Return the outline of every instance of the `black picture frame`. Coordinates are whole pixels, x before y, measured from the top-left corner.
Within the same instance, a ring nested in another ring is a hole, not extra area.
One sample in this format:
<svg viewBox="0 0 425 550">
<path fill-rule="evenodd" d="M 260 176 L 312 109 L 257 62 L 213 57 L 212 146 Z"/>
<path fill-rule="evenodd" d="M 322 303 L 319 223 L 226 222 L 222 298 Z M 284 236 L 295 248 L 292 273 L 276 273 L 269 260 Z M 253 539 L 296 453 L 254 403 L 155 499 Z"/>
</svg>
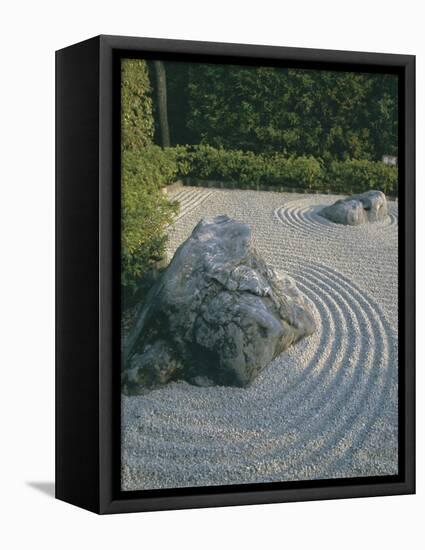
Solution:
<svg viewBox="0 0 425 550">
<path fill-rule="evenodd" d="M 100 514 L 325 499 L 410 494 L 415 491 L 415 56 L 354 52 L 110 36 L 99 36 L 56 52 L 56 498 Z M 119 325 L 117 313 L 119 306 L 119 186 L 120 171 L 119 154 L 119 58 L 124 57 L 156 57 L 163 59 L 180 59 L 243 64 L 266 64 L 368 72 L 393 72 L 399 75 L 399 176 L 400 180 L 399 273 L 399 340 L 400 344 L 399 379 L 399 474 L 395 476 L 228 486 L 121 492 L 119 481 L 120 447 L 120 419 L 119 392 L 120 362 Z"/>
</svg>

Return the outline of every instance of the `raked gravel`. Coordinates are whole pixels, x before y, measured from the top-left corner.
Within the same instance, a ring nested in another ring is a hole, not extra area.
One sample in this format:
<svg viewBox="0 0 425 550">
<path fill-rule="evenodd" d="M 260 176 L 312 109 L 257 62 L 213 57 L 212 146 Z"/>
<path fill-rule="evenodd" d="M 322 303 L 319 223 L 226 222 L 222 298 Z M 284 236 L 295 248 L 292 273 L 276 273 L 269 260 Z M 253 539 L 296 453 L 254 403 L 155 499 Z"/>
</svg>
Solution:
<svg viewBox="0 0 425 550">
<path fill-rule="evenodd" d="M 316 332 L 276 358 L 248 388 L 196 387 L 184 382 L 178 382 L 140 396 L 122 397 L 122 490 L 133 490 L 383 475 L 397 474 L 398 409 L 397 370 L 398 285 L 397 274 L 397 203 L 390 202 L 390 215 L 386 221 L 354 227 L 334 224 L 317 215 L 320 207 L 336 201 L 340 196 L 287 194 L 267 192 L 208 189 L 186 187 L 174 190 L 173 195 L 182 206 L 174 225 L 169 228 L 169 258 L 187 237 L 200 219 L 224 213 L 251 226 L 255 245 L 269 264 L 291 275 L 312 303 L 318 327 Z"/>
</svg>

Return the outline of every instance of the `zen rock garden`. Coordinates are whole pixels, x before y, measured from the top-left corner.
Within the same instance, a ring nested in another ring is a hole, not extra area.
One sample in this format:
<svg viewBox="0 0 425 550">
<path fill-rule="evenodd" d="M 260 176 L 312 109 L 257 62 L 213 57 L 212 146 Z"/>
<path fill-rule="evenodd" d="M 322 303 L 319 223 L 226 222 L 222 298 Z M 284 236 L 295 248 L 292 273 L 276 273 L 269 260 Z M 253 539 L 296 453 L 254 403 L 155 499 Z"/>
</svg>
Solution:
<svg viewBox="0 0 425 550">
<path fill-rule="evenodd" d="M 117 368 L 121 377 L 120 416 L 120 490 L 143 491 L 185 488 L 392 476 L 399 473 L 399 354 L 398 191 L 399 187 L 398 76 L 394 74 L 286 67 L 169 63 L 153 59 L 121 59 L 121 317 L 121 361 Z"/>
<path fill-rule="evenodd" d="M 315 325 L 309 304 L 289 277 L 268 267 L 253 246 L 249 226 L 224 215 L 209 219 L 204 219 L 199 222 L 188 239 L 180 245 L 169 265 L 147 295 L 144 305 L 126 342 L 122 380 L 123 391 L 128 394 L 139 394 L 146 388 L 154 388 L 175 380 L 182 379 L 199 386 L 219 385 L 243 387 L 249 385 L 271 360 L 297 341 L 313 333 Z"/>
<path fill-rule="evenodd" d="M 203 219 L 197 224 L 189 238 L 180 245 L 169 265 L 149 292 L 125 345 L 123 361 L 122 388 L 125 394 L 139 394 L 145 389 L 158 387 L 171 381 L 184 380 L 199 386 L 215 385 L 245 387 L 279 354 L 293 344 L 314 332 L 315 325 L 311 308 L 290 277 L 269 267 L 252 245 L 250 226 L 221 214 L 212 219 Z M 320 215 L 337 224 L 356 225 L 384 220 L 389 213 L 385 194 L 379 191 L 369 191 L 342 199 L 322 209 Z"/>
<path fill-rule="evenodd" d="M 324 208 L 320 211 L 320 215 L 335 223 L 347 225 L 358 225 L 370 222 L 382 221 L 388 216 L 388 207 L 386 198 L 384 192 L 372 190 L 367 192 L 339 200 L 332 205 Z"/>
</svg>

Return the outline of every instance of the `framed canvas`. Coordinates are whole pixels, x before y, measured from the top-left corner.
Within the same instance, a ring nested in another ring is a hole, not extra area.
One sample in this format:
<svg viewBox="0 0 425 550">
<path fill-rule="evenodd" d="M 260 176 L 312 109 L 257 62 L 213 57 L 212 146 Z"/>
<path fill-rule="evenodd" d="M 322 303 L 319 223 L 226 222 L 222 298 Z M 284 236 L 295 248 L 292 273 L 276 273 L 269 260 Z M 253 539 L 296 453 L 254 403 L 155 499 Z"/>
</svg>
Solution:
<svg viewBox="0 0 425 550">
<path fill-rule="evenodd" d="M 402 494 L 415 491 L 414 295 L 415 77 L 415 56 L 106 36 L 99 36 L 56 52 L 56 321 L 56 498 L 98 513 L 109 513 Z"/>
</svg>

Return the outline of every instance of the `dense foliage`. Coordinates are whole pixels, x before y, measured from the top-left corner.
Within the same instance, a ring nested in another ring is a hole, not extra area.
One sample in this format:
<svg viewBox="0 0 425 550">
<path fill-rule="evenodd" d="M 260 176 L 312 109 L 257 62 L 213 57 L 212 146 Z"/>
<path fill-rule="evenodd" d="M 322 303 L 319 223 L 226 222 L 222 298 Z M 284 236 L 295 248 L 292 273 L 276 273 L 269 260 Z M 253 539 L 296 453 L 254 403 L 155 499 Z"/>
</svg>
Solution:
<svg viewBox="0 0 425 550">
<path fill-rule="evenodd" d="M 180 153 L 180 170 L 182 174 L 202 179 L 217 180 L 236 183 L 239 188 L 250 188 L 262 185 L 267 185 L 279 187 L 299 187 L 314 188 L 321 176 L 321 162 L 311 157 L 302 156 L 298 157 L 287 157 L 279 153 L 267 154 L 256 154 L 250 151 L 217 149 L 207 145 L 189 148 L 185 156 Z"/>
<path fill-rule="evenodd" d="M 398 155 L 397 80 L 396 75 L 230 65 L 165 62 L 163 98 L 168 97 L 165 111 L 157 106 L 159 94 L 153 94 L 155 63 L 136 59 L 122 60 L 121 102 L 122 138 L 122 285 L 132 293 L 163 258 L 167 239 L 165 230 L 177 209 L 177 205 L 170 202 L 162 188 L 181 176 L 204 180 L 218 180 L 242 188 L 299 189 L 347 194 L 378 188 L 391 196 L 397 194 L 397 168 L 384 165 L 381 160 L 383 154 Z M 170 132 L 172 147 L 162 149 L 153 143 L 160 141 L 159 124 L 155 123 L 160 111 Z"/>
<path fill-rule="evenodd" d="M 216 180 L 235 183 L 236 188 L 254 188 L 258 186 L 281 188 L 294 188 L 299 190 L 331 192 L 345 194 L 365 191 L 371 189 L 378 189 L 390 195 L 397 195 L 398 169 L 379 162 L 364 160 L 350 160 L 325 163 L 313 157 L 304 156 L 290 157 L 278 153 L 266 154 L 256 154 L 250 151 L 236 151 L 202 145 L 186 149 L 180 148 L 177 157 L 180 174 L 206 180 Z"/>
<path fill-rule="evenodd" d="M 372 189 L 380 190 L 391 196 L 397 196 L 398 192 L 398 171 L 397 167 L 385 165 L 383 162 L 377 162 L 361 160 L 347 160 L 343 162 L 336 161 L 331 163 L 327 171 L 326 178 L 328 183 L 327 187 L 331 190 L 336 193 L 346 194 L 362 192 Z"/>
<path fill-rule="evenodd" d="M 178 204 L 169 201 L 162 188 L 175 180 L 177 172 L 176 153 L 172 149 L 164 150 L 157 146 L 151 145 L 139 152 L 131 151 L 124 151 L 122 157 L 122 241 L 121 250 L 122 284 L 130 289 L 136 289 L 140 279 L 162 259 L 167 239 L 164 229 L 172 220 L 172 215 L 177 212 Z"/>
<path fill-rule="evenodd" d="M 144 60 L 132 59 L 122 59 L 121 74 L 121 142 L 123 150 L 139 150 L 153 141 L 154 131 L 153 102 L 151 96 L 151 87 L 147 65 Z"/>
<path fill-rule="evenodd" d="M 154 130 L 152 91 L 146 62 L 142 60 L 130 59 L 122 61 L 121 99 L 121 130 L 122 134 L 121 183 L 121 221 L 122 225 L 121 240 L 121 283 L 130 293 L 136 290 L 141 279 L 163 258 L 166 242 L 165 226 L 170 223 L 178 205 L 169 201 L 161 188 L 173 181 L 177 173 L 176 150 L 164 150 L 153 144 Z"/>
<path fill-rule="evenodd" d="M 169 88 L 172 92 L 174 109 L 170 111 L 173 144 L 206 144 L 227 149 L 248 150 L 258 153 L 277 152 L 287 155 L 313 156 L 326 161 L 352 159 L 380 160 L 383 154 L 397 155 L 397 77 L 393 75 L 299 69 L 206 64 L 168 63 L 167 67 Z"/>
</svg>

